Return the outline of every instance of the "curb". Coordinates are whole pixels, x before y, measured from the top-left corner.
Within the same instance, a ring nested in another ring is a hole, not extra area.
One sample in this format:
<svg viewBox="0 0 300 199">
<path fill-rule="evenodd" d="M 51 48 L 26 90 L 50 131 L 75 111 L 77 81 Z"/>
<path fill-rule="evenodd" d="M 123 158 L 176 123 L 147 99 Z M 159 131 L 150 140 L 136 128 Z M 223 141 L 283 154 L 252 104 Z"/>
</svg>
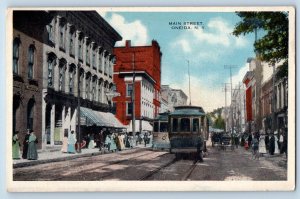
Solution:
<svg viewBox="0 0 300 199">
<path fill-rule="evenodd" d="M 60 157 L 51 159 L 39 160 L 33 160 L 26 162 L 17 163 L 13 164 L 13 168 L 19 168 L 31 166 L 42 164 L 44 164 L 54 162 L 58 162 L 75 159 L 84 157 L 99 156 L 97 155 L 111 154 L 111 153 L 104 151 L 105 152 L 100 151 L 98 152 L 88 153 L 84 154 L 80 154 L 72 155 L 64 157 Z M 133 147 L 135 148 L 130 148 L 124 149 L 121 151 L 125 151 L 137 149 L 141 147 Z M 141 148 L 141 149 L 145 149 L 143 148 Z M 148 146 L 147 148 L 149 148 Z"/>
</svg>

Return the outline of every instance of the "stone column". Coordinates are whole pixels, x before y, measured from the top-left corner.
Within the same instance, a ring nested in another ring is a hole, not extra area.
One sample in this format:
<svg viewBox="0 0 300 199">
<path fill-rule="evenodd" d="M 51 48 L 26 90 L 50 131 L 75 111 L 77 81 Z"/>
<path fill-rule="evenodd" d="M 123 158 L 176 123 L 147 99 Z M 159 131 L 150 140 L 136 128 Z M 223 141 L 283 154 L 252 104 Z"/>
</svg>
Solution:
<svg viewBox="0 0 300 199">
<path fill-rule="evenodd" d="M 66 107 L 67 106 L 63 105 L 62 112 L 62 126 L 60 134 L 60 141 L 64 140 L 63 139 L 64 130 L 66 126 L 65 127 L 66 124 L 66 120 L 65 122 L 66 117 L 65 119 L 66 114 L 66 110 L 65 112 Z"/>
<path fill-rule="evenodd" d="M 69 84 L 70 81 L 69 76 L 69 71 L 70 67 L 69 63 L 66 63 L 65 76 L 65 78 L 64 83 L 65 81 L 64 89 L 65 93 L 70 93 L 70 89 Z"/>
<path fill-rule="evenodd" d="M 76 34 L 75 37 L 74 45 L 75 51 L 74 50 L 75 56 L 75 61 L 78 62 L 79 56 L 79 37 L 81 33 L 82 32 L 77 30 L 75 34 Z"/>
<path fill-rule="evenodd" d="M 59 44 L 60 36 L 59 32 L 60 26 L 61 17 L 59 16 L 57 16 L 56 19 L 55 30 L 55 34 L 54 32 L 55 36 L 55 48 L 57 52 L 59 50 L 60 42 Z"/>
<path fill-rule="evenodd" d="M 55 120 L 55 104 L 53 104 L 51 110 L 51 114 L 50 118 L 51 116 L 50 123 L 51 123 L 50 126 L 50 132 L 51 140 L 50 145 L 53 146 L 54 146 L 54 136 Z"/>
</svg>

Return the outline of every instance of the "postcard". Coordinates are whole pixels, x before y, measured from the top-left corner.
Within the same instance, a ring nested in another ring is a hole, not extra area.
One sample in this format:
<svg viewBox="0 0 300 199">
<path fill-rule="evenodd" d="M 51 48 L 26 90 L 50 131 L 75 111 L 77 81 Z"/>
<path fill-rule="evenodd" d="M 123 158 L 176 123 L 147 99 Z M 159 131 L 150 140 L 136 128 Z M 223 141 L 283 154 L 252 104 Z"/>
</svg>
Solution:
<svg viewBox="0 0 300 199">
<path fill-rule="evenodd" d="M 295 187 L 295 71 L 295 8 L 287 6 L 281 7 L 95 7 L 59 8 L 51 7 L 29 8 L 9 8 L 7 12 L 7 94 L 7 121 L 7 190 L 11 192 L 51 192 L 116 191 L 293 191 Z"/>
</svg>

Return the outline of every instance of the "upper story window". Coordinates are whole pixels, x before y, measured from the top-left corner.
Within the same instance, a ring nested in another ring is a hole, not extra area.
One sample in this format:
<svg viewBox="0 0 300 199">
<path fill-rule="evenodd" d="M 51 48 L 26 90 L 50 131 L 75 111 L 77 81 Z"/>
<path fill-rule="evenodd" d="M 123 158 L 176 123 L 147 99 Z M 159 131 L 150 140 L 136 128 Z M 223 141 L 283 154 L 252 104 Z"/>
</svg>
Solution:
<svg viewBox="0 0 300 199">
<path fill-rule="evenodd" d="M 28 79 L 33 79 L 34 63 L 34 59 L 35 49 L 33 45 L 31 45 L 28 50 Z"/>
<path fill-rule="evenodd" d="M 89 99 L 90 91 L 90 78 L 88 74 L 86 77 L 85 93 L 86 95 L 85 94 L 85 99 Z"/>
<path fill-rule="evenodd" d="M 65 89 L 64 90 L 65 84 L 65 64 L 66 64 L 65 60 L 61 60 L 59 66 L 59 91 L 64 91 Z"/>
<path fill-rule="evenodd" d="M 54 36 L 55 35 L 54 32 L 55 34 L 54 29 L 54 19 L 51 23 L 46 26 L 47 31 L 47 35 L 48 43 L 50 44 L 54 44 L 55 41 Z"/>
<path fill-rule="evenodd" d="M 92 66 L 95 70 L 96 68 L 96 62 L 95 64 L 96 60 L 96 54 L 94 49 L 92 52 Z"/>
<path fill-rule="evenodd" d="M 102 82 L 100 79 L 98 82 L 98 101 L 101 102 L 102 102 Z"/>
<path fill-rule="evenodd" d="M 52 55 L 49 55 L 48 58 L 48 62 L 47 60 L 48 64 L 48 87 L 53 87 L 54 77 L 54 67 L 56 64 L 56 57 Z"/>
<path fill-rule="evenodd" d="M 92 101 L 96 101 L 96 85 L 97 81 L 96 83 L 96 77 L 93 77 L 92 84 L 91 99 Z"/>
<path fill-rule="evenodd" d="M 71 26 L 69 33 L 69 40 L 70 38 L 69 43 L 69 52 L 71 56 L 74 56 L 75 54 L 75 32 Z"/>
<path fill-rule="evenodd" d="M 98 67 L 98 71 L 101 72 L 103 71 L 103 67 L 102 69 L 103 66 L 103 62 L 102 64 L 103 59 L 103 55 L 101 51 L 99 53 Z"/>
<path fill-rule="evenodd" d="M 126 96 L 128 97 L 132 97 L 133 85 L 132 83 L 128 83 L 126 86 Z"/>
<path fill-rule="evenodd" d="M 88 42 L 86 45 L 86 64 L 89 65 L 90 65 L 90 46 Z"/>
<path fill-rule="evenodd" d="M 133 106 L 132 102 L 127 102 L 126 105 L 126 115 L 128 116 L 132 115 L 133 111 Z"/>
<path fill-rule="evenodd" d="M 19 38 L 15 38 L 13 42 L 13 72 L 14 74 L 18 74 L 19 72 L 19 56 L 20 44 L 20 40 Z"/>
<path fill-rule="evenodd" d="M 63 50 L 65 50 L 65 25 L 62 21 L 59 25 L 59 47 Z"/>
<path fill-rule="evenodd" d="M 83 40 L 82 36 L 79 36 L 78 45 L 78 56 L 79 60 L 81 60 L 82 62 L 83 58 Z"/>
<path fill-rule="evenodd" d="M 71 64 L 69 71 L 69 92 L 70 94 L 74 94 L 74 79 L 75 67 L 72 65 Z"/>
<path fill-rule="evenodd" d="M 80 87 L 80 94 L 79 92 L 80 97 L 83 97 L 83 90 L 84 86 L 83 82 L 84 76 L 84 72 L 85 71 L 81 70 L 80 75 L 80 81 L 79 79 L 80 83 L 79 81 Z"/>
</svg>

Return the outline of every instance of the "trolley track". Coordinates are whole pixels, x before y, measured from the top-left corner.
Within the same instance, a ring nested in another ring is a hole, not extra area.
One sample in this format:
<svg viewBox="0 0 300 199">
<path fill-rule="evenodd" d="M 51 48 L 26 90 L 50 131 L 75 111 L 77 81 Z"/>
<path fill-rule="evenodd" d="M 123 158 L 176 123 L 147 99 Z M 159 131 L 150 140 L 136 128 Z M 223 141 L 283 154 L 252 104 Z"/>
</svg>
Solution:
<svg viewBox="0 0 300 199">
<path fill-rule="evenodd" d="M 137 158 L 138 158 L 152 154 L 154 153 L 152 152 L 147 152 L 149 153 L 145 153 L 141 154 L 131 157 L 118 160 L 109 162 L 110 163 L 106 164 L 92 168 L 88 169 L 80 169 L 85 171 L 83 172 L 89 172 L 94 171 L 96 170 L 105 168 L 110 166 L 119 164 L 133 160 Z M 145 162 L 145 163 L 151 161 L 156 158 L 161 156 L 166 155 L 166 154 L 167 153 L 156 156 L 153 158 L 146 161 Z M 63 178 L 67 178 L 64 176 L 63 177 L 59 177 L 52 179 L 51 180 L 55 181 L 65 179 Z M 114 174 L 109 174 L 102 176 L 101 179 L 106 178 L 113 175 Z"/>
</svg>

